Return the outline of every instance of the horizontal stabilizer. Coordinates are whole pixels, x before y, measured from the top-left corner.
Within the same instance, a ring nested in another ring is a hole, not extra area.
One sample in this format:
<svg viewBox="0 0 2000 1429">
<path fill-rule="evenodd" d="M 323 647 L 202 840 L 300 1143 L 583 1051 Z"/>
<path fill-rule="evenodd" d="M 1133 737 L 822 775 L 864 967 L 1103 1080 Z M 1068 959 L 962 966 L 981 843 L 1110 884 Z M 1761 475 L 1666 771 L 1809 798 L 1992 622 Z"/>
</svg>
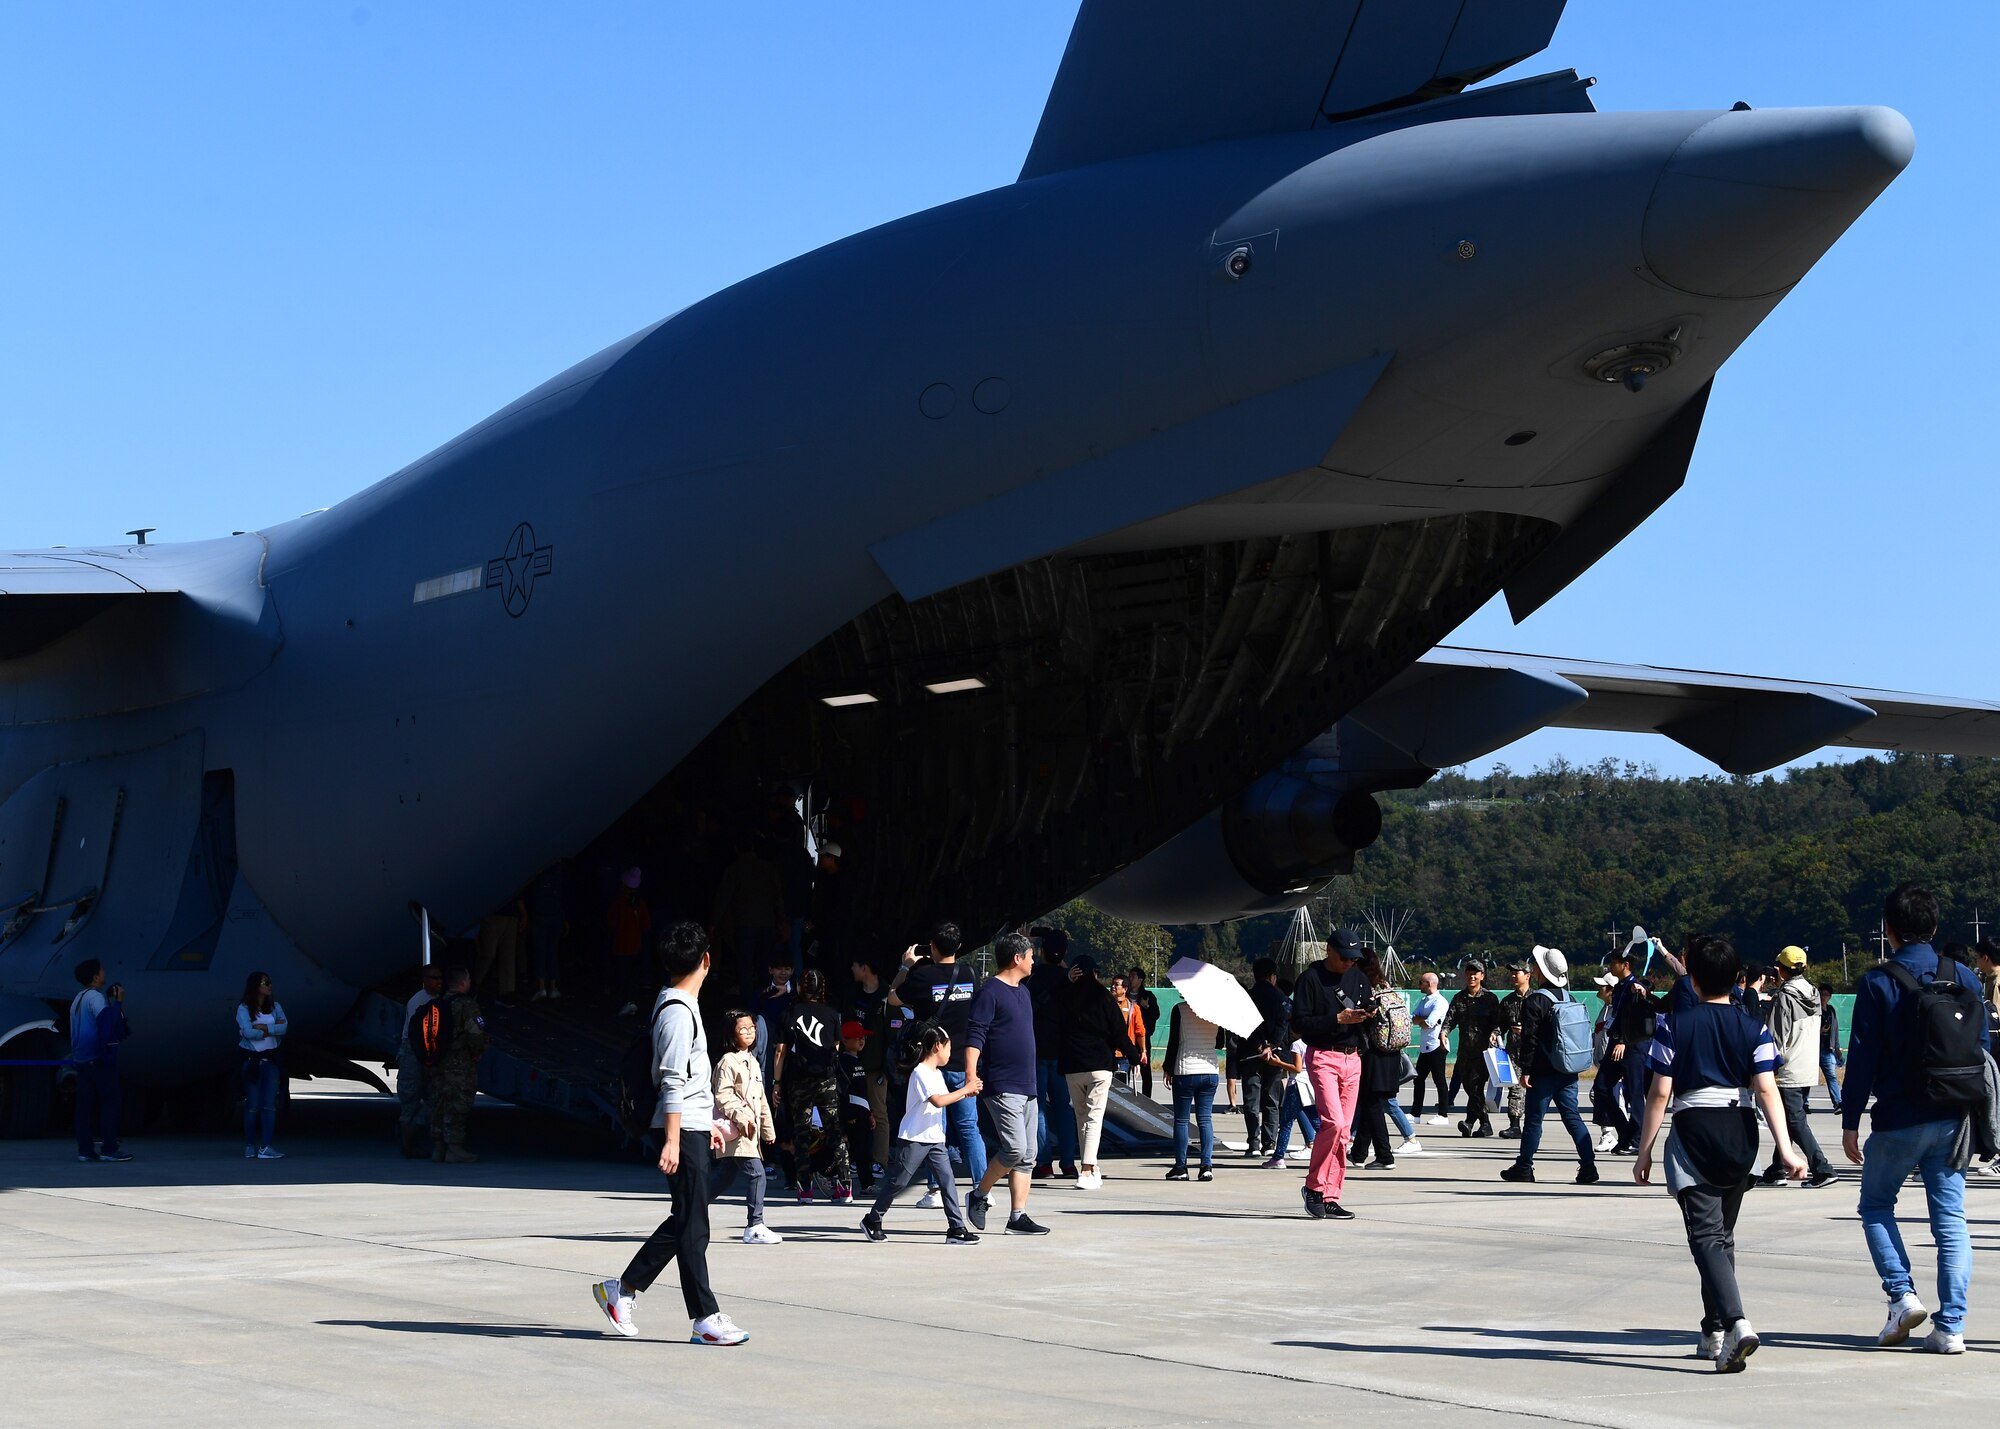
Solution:
<svg viewBox="0 0 2000 1429">
<path fill-rule="evenodd" d="M 1027 179 L 1078 166 L 1227 139 L 1309 130 L 1319 123 L 1453 94 L 1547 47 L 1565 0 L 1260 0 L 1253 4 L 1220 5 L 1192 0 L 1083 0 L 1021 177 Z"/>
</svg>

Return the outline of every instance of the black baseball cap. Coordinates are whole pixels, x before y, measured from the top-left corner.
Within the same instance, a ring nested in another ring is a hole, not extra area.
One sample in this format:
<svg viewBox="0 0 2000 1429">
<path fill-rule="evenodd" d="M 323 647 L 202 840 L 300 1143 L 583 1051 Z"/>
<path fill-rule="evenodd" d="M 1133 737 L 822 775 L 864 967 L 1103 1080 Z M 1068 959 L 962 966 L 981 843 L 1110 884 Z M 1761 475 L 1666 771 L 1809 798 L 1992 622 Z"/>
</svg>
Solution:
<svg viewBox="0 0 2000 1429">
<path fill-rule="evenodd" d="M 1336 928 L 1328 932 L 1326 939 L 1326 947 L 1329 953 L 1336 954 L 1345 960 L 1354 960 L 1359 954 L 1359 945 L 1354 938 L 1343 929 Z"/>
</svg>

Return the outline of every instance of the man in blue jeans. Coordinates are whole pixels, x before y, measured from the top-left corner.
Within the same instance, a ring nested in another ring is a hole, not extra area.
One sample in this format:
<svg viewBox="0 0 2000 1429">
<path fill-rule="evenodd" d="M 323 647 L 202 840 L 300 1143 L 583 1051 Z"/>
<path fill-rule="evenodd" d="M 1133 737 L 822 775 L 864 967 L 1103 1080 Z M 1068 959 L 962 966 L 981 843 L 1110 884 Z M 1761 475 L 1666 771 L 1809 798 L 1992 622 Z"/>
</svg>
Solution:
<svg viewBox="0 0 2000 1429">
<path fill-rule="evenodd" d="M 1532 950 L 1536 990 L 1523 1000 L 1520 1033 L 1520 1068 L 1526 1078 L 1526 1105 L 1525 1122 L 1516 1162 L 1500 1171 L 1501 1179 L 1512 1182 L 1534 1182 L 1533 1161 L 1539 1148 L 1544 1120 L 1552 1104 L 1557 1110 L 1575 1145 L 1580 1165 L 1574 1182 L 1586 1186 L 1599 1182 L 1592 1139 L 1578 1107 L 1578 1073 L 1563 1071 L 1554 1060 L 1552 1043 L 1556 1032 L 1556 1000 L 1569 998 L 1567 960 L 1559 950 L 1536 945 Z"/>
<path fill-rule="evenodd" d="M 1971 1249 L 1963 1210 L 1964 1166 L 1954 1157 L 1965 1109 L 1932 1105 L 1918 1097 L 1915 1086 L 1919 1060 L 1912 993 L 1887 968 L 1897 965 L 1922 982 L 1940 974 L 1941 961 L 1931 944 L 1940 918 L 1937 900 L 1928 890 L 1906 883 L 1888 896 L 1881 926 L 1893 953 L 1890 963 L 1868 970 L 1858 982 L 1848 1045 L 1848 1073 L 1842 1097 L 1843 1149 L 1849 1160 L 1863 1165 L 1859 1210 L 1867 1245 L 1888 1301 L 1887 1318 L 1876 1343 L 1900 1346 L 1930 1314 L 1915 1293 L 1908 1255 L 1894 1214 L 1899 1190 L 1913 1169 L 1922 1177 L 1937 1258 L 1939 1308 L 1923 1349 L 1942 1354 L 1962 1354 L 1971 1268 Z M 1956 961 L 1949 965 L 1953 977 L 1979 997 L 1977 975 Z M 1873 1123 L 1864 1158 L 1858 1125 L 1873 1094 Z M 1977 1029 L 1981 1045 L 1990 1048 L 1989 1030 L 1982 1020 Z"/>
</svg>

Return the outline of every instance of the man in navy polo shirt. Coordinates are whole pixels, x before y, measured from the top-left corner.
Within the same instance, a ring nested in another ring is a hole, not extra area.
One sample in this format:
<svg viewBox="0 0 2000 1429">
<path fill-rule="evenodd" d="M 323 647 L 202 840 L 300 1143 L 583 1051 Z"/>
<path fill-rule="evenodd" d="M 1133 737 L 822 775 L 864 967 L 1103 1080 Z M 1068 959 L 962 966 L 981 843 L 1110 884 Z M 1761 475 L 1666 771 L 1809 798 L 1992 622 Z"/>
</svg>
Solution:
<svg viewBox="0 0 2000 1429">
<path fill-rule="evenodd" d="M 1908 1257 L 1894 1214 L 1898 1192 L 1913 1169 L 1921 1173 L 1937 1252 L 1939 1307 L 1924 1349 L 1939 1353 L 1961 1354 L 1971 1270 L 1971 1249 L 1963 1210 L 1964 1168 L 1954 1156 L 1965 1109 L 1935 1106 L 1918 1098 L 1915 1088 L 1919 1054 L 1913 1022 L 1914 998 L 1883 966 L 1872 968 L 1859 980 L 1851 1019 L 1848 1074 L 1842 1097 L 1843 1149 L 1849 1160 L 1863 1165 L 1859 1210 L 1868 1247 L 1890 1305 L 1878 1345 L 1900 1345 L 1929 1315 L 1914 1289 Z M 1894 890 L 1884 906 L 1882 928 L 1897 963 L 1919 981 L 1940 976 L 1941 960 L 1931 944 L 1940 918 L 1937 900 L 1928 890 L 1908 883 Z M 1858 1126 L 1872 1093 L 1875 1102 L 1865 1159 Z M 1953 978 L 1979 992 L 1976 972 L 1960 963 L 1949 964 Z M 1977 1030 L 1982 1047 L 1991 1045 L 1983 1020 Z"/>
</svg>

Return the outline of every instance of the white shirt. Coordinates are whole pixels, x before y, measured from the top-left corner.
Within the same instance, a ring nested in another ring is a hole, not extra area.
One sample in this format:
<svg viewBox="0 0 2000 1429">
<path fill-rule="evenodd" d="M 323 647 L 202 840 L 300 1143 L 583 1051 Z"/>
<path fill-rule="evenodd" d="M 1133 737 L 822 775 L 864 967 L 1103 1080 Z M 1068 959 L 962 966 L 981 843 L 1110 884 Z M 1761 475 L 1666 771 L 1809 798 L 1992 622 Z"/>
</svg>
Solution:
<svg viewBox="0 0 2000 1429">
<path fill-rule="evenodd" d="M 920 1064 L 914 1069 L 909 1083 L 905 1108 L 898 1133 L 900 1139 L 918 1143 L 942 1144 L 944 1140 L 944 1109 L 930 1103 L 930 1097 L 946 1094 L 948 1090 L 940 1070 L 927 1064 Z"/>
<path fill-rule="evenodd" d="M 1437 1050 L 1442 1044 L 1443 1026 L 1448 1004 L 1440 992 L 1432 992 L 1420 999 L 1414 1011 L 1413 1018 L 1422 1024 L 1420 1051 L 1426 1053 Z"/>
<path fill-rule="evenodd" d="M 420 989 L 407 1000 L 403 1016 L 402 1031 L 399 1047 L 406 1050 L 410 1049 L 409 1034 L 409 1023 L 419 1009 L 435 999 L 426 991 Z"/>
<path fill-rule="evenodd" d="M 1307 1107 L 1314 1106 L 1314 1098 L 1309 1075 L 1303 1069 L 1293 1076 L 1293 1082 L 1298 1091 L 1302 1104 Z M 1301 1061 L 1302 1068 L 1308 1049 L 1301 1038 L 1293 1042 L 1291 1049 L 1294 1059 Z"/>
<path fill-rule="evenodd" d="M 254 1019 L 248 1008 L 239 1003 L 236 1009 L 236 1022 L 239 1033 L 239 1044 L 242 1049 L 261 1052 L 275 1050 L 279 1045 L 288 1025 L 280 1004 L 274 1001 L 270 1013 L 257 1013 Z"/>
</svg>

